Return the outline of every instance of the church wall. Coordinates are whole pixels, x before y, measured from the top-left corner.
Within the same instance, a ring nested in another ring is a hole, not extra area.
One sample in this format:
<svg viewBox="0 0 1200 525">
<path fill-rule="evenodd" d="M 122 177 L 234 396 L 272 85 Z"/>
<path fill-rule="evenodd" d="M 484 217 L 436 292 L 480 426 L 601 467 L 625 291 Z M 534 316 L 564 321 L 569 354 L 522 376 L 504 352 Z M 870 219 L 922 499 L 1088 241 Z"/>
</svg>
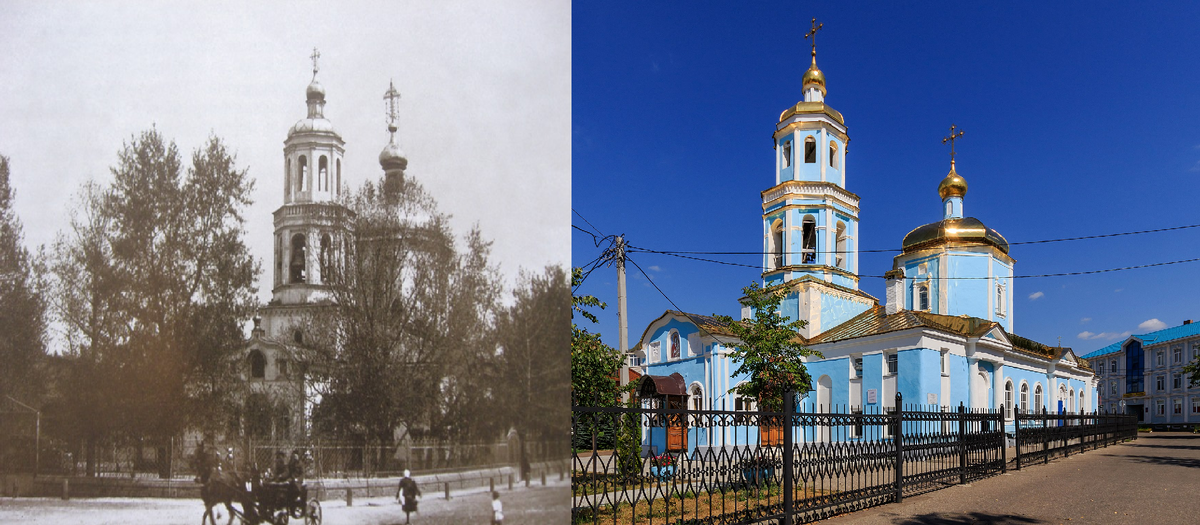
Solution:
<svg viewBox="0 0 1200 525">
<path fill-rule="evenodd" d="M 935 401 L 941 404 L 940 358 L 941 352 L 925 348 L 917 348 L 897 351 L 897 386 L 905 404 L 928 404 L 928 394 L 935 394 L 939 398 Z"/>
<path fill-rule="evenodd" d="M 963 406 L 970 407 L 969 400 L 970 374 L 968 362 L 965 356 L 951 353 L 948 357 L 949 359 L 949 396 L 943 404 L 950 406 L 955 409 L 961 403 Z"/>
<path fill-rule="evenodd" d="M 962 279 L 962 277 L 989 277 L 989 255 L 965 252 L 952 252 L 947 254 L 948 276 L 961 279 L 946 279 L 948 315 L 967 315 L 983 319 L 994 320 L 994 309 L 989 308 L 989 298 L 994 282 L 989 279 Z"/>
<path fill-rule="evenodd" d="M 863 360 L 862 383 L 861 381 L 862 394 L 861 398 L 865 413 L 881 413 L 884 406 L 888 406 L 892 402 L 883 396 L 883 353 L 875 353 L 862 356 Z M 872 389 L 876 391 L 876 399 L 874 404 L 870 402 L 869 393 Z"/>
<path fill-rule="evenodd" d="M 795 177 L 796 180 L 814 181 L 821 181 L 821 168 L 824 155 L 819 147 L 821 142 L 821 133 L 817 130 L 794 133 L 794 142 L 796 166 Z M 806 138 L 812 135 L 818 146 L 816 152 L 816 163 L 804 163 L 804 146 Z"/>
<path fill-rule="evenodd" d="M 928 281 L 929 285 L 930 311 L 937 313 L 937 299 L 940 295 L 940 275 L 941 269 L 938 263 L 938 253 L 928 256 L 916 258 L 906 261 L 904 265 L 906 280 L 905 308 L 909 310 L 916 310 L 915 305 L 916 296 L 914 288 L 917 283 Z M 924 274 L 918 272 L 920 263 L 927 263 L 927 270 Z"/>
<path fill-rule="evenodd" d="M 1006 302 L 1005 315 L 1002 319 L 996 319 L 1005 329 L 1009 333 L 1014 333 L 1014 301 L 1015 293 L 1014 289 L 1015 281 L 1012 277 L 1014 275 L 1013 270 L 1013 265 L 1004 262 L 993 257 L 990 261 L 991 263 L 991 275 L 996 278 L 1001 280 L 1005 287 Z M 994 301 L 995 291 L 990 289 L 987 295 L 990 301 Z M 992 281 L 992 286 L 996 285 L 996 281 Z"/>
<path fill-rule="evenodd" d="M 819 293 L 821 304 L 820 317 L 821 323 L 819 327 L 822 331 L 828 330 L 866 311 L 871 305 L 864 301 L 856 301 L 836 295 L 825 293 Z M 833 278 L 835 284 L 840 284 L 844 286 L 853 286 L 846 283 L 848 279 L 835 274 Z M 838 282 L 840 277 L 842 282 Z"/>
</svg>

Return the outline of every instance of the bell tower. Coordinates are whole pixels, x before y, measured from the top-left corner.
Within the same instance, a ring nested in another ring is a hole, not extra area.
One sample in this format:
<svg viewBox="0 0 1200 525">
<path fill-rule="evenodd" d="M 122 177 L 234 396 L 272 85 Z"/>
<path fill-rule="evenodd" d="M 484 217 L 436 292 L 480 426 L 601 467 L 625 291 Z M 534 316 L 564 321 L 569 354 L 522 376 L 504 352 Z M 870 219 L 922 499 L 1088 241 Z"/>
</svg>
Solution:
<svg viewBox="0 0 1200 525">
<path fill-rule="evenodd" d="M 348 212 L 340 202 L 342 188 L 342 159 L 344 151 L 344 141 L 324 115 L 325 91 L 317 79 L 319 53 L 315 48 L 312 55 L 313 77 L 306 90 L 307 115 L 291 127 L 284 142 L 283 205 L 274 212 L 274 282 L 272 304 L 293 305 L 322 302 L 328 299 L 327 286 L 341 260 L 340 255 L 345 236 L 344 218 Z"/>
<path fill-rule="evenodd" d="M 761 193 L 764 241 L 763 280 L 766 285 L 781 284 L 806 275 L 855 290 L 858 284 L 858 214 L 859 197 L 847 190 L 847 146 L 849 139 L 843 116 L 825 103 L 826 79 L 816 62 L 816 33 L 824 26 L 814 20 L 805 38 L 812 38 L 811 64 L 801 77 L 803 100 L 782 112 L 773 135 L 776 160 L 775 185 Z"/>
</svg>

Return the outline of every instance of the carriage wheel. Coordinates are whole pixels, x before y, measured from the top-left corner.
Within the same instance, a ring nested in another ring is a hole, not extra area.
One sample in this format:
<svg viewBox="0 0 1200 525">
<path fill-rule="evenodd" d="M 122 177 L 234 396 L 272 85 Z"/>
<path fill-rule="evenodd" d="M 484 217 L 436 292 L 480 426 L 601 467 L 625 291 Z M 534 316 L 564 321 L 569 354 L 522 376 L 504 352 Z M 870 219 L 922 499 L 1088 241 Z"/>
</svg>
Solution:
<svg viewBox="0 0 1200 525">
<path fill-rule="evenodd" d="M 305 525 L 320 525 L 322 521 L 322 510 L 319 502 L 315 499 L 311 499 L 306 503 L 305 521 Z"/>
</svg>

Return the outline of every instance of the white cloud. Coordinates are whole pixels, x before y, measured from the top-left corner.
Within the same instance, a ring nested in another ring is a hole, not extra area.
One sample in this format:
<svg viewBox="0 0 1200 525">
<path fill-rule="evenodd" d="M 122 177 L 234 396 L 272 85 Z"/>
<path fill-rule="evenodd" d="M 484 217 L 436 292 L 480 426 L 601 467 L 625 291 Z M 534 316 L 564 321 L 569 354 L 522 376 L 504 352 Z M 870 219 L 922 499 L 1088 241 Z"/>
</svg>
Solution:
<svg viewBox="0 0 1200 525">
<path fill-rule="evenodd" d="M 1084 331 L 1077 334 L 1077 338 L 1085 340 L 1096 340 L 1103 339 L 1107 340 L 1124 339 L 1133 334 L 1129 331 L 1119 333 L 1113 332 L 1107 332 L 1095 333 L 1088 331 Z"/>
<path fill-rule="evenodd" d="M 1200 160 L 1198 160 L 1192 167 L 1188 169 L 1188 171 L 1195 172 L 1200 171 Z"/>
<path fill-rule="evenodd" d="M 1030 300 L 1036 300 L 1041 298 L 1044 297 L 1044 293 L 1042 291 L 1038 291 L 1028 296 Z"/>
<path fill-rule="evenodd" d="M 1167 327 L 1166 323 L 1161 321 L 1156 318 L 1152 318 L 1138 325 L 1139 330 L 1146 331 L 1154 331 L 1161 330 Z"/>
<path fill-rule="evenodd" d="M 1123 291 L 1123 288 L 1119 288 L 1114 290 L 1114 293 L 1119 293 Z"/>
<path fill-rule="evenodd" d="M 658 272 L 662 271 L 660 267 L 656 265 L 653 265 L 648 267 L 648 269 L 652 271 Z"/>
<path fill-rule="evenodd" d="M 1080 324 L 1085 324 L 1093 320 L 1089 317 L 1085 317 L 1080 319 Z"/>
</svg>

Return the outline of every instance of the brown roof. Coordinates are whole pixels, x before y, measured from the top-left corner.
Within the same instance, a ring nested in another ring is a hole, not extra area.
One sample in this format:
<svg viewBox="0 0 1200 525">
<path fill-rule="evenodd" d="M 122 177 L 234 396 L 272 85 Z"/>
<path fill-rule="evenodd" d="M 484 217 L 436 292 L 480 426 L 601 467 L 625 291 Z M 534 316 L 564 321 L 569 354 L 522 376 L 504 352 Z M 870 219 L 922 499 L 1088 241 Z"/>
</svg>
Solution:
<svg viewBox="0 0 1200 525">
<path fill-rule="evenodd" d="M 685 381 L 683 377 L 677 371 L 669 376 L 649 375 L 642 376 L 642 383 L 638 390 L 638 396 L 661 395 L 670 395 L 681 396 L 686 394 Z"/>
<path fill-rule="evenodd" d="M 998 325 L 994 322 L 972 317 L 942 315 L 919 311 L 903 310 L 887 316 L 884 306 L 874 306 L 856 317 L 821 334 L 811 340 L 812 344 L 828 343 L 901 330 L 924 327 L 937 329 L 970 337 L 980 337 Z"/>
</svg>

